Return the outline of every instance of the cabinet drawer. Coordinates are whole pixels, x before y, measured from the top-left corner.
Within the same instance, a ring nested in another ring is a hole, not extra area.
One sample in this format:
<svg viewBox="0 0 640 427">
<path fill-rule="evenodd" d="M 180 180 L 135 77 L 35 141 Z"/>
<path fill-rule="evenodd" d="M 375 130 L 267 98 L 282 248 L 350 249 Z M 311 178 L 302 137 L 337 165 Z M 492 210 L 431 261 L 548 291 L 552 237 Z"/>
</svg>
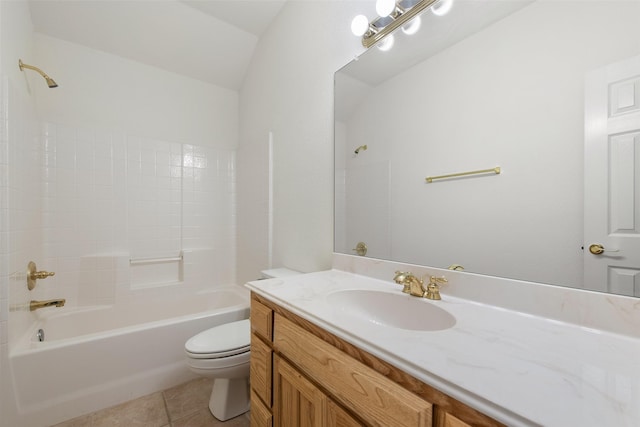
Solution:
<svg viewBox="0 0 640 427">
<path fill-rule="evenodd" d="M 282 316 L 275 314 L 275 325 L 274 344 L 280 353 L 289 359 L 312 379 L 328 391 L 338 402 L 354 411 L 364 421 L 373 425 L 388 425 L 410 427 L 426 427 L 432 425 L 432 405 L 374 370 L 364 365 L 312 334 L 304 330 Z"/>
<path fill-rule="evenodd" d="M 251 340 L 250 375 L 250 379 L 251 387 L 257 396 L 263 401 L 266 406 L 270 408 L 272 404 L 272 349 L 257 336 L 252 333 Z"/>
<path fill-rule="evenodd" d="M 273 427 L 273 417 L 271 413 L 252 390 L 251 397 L 251 401 L 250 424 L 253 427 Z"/>
<path fill-rule="evenodd" d="M 273 337 L 273 311 L 268 307 L 253 299 L 251 299 L 250 319 L 252 331 L 269 341 L 272 341 Z"/>
</svg>

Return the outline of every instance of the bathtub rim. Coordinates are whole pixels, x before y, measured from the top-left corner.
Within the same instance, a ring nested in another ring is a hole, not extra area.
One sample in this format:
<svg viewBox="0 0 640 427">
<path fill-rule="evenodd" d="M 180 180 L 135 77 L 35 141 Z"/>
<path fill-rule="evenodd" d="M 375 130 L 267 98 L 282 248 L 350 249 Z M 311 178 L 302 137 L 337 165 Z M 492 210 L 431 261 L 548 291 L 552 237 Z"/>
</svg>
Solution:
<svg viewBox="0 0 640 427">
<path fill-rule="evenodd" d="M 225 291 L 231 292 L 239 296 L 242 302 L 237 304 L 162 319 L 120 327 L 92 333 L 79 335 L 72 337 L 49 341 L 40 342 L 35 340 L 37 332 L 42 322 L 48 318 L 76 313 L 113 308 L 116 305 L 98 305 L 71 307 L 69 311 L 58 313 L 54 311 L 47 313 L 40 313 L 36 319 L 22 337 L 9 347 L 9 359 L 26 354 L 64 347 L 81 342 L 90 342 L 102 339 L 126 334 L 135 331 L 141 331 L 159 327 L 170 324 L 184 322 L 194 319 L 199 319 L 207 317 L 214 313 L 225 313 L 250 308 L 250 295 L 239 285 L 229 285 L 212 289 L 202 290 L 192 294 L 197 296 L 210 294 Z"/>
</svg>

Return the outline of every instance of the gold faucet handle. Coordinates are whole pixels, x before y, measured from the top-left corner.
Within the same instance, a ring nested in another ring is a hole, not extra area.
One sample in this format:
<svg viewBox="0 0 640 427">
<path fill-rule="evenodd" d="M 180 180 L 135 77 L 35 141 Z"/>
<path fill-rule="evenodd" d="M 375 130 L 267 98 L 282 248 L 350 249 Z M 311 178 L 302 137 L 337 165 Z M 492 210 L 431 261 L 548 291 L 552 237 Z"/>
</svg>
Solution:
<svg viewBox="0 0 640 427">
<path fill-rule="evenodd" d="M 28 262 L 27 275 L 27 284 L 29 291 L 35 288 L 37 279 L 44 279 L 51 276 L 55 276 L 55 272 L 37 271 L 37 265 L 32 261 Z"/>
<path fill-rule="evenodd" d="M 405 293 L 410 293 L 410 286 L 409 281 L 408 279 L 413 276 L 410 272 L 395 271 L 395 275 L 393 280 L 398 284 L 403 286 L 403 288 L 402 292 Z"/>
<path fill-rule="evenodd" d="M 434 276 L 430 276 L 430 279 L 429 284 L 443 285 L 444 284 L 448 283 L 448 281 L 444 276 L 440 277 Z"/>
<path fill-rule="evenodd" d="M 352 251 L 355 251 L 358 256 L 366 256 L 368 249 L 367 245 L 363 242 L 358 242 L 356 246 Z"/>
<path fill-rule="evenodd" d="M 433 300 L 442 300 L 439 292 L 439 285 L 447 284 L 448 280 L 444 277 L 430 276 L 429 284 L 428 284 L 426 289 L 425 298 Z"/>
<path fill-rule="evenodd" d="M 39 271 L 35 272 L 31 275 L 32 280 L 33 279 L 44 279 L 48 277 L 56 275 L 55 274 L 55 272 Z"/>
</svg>

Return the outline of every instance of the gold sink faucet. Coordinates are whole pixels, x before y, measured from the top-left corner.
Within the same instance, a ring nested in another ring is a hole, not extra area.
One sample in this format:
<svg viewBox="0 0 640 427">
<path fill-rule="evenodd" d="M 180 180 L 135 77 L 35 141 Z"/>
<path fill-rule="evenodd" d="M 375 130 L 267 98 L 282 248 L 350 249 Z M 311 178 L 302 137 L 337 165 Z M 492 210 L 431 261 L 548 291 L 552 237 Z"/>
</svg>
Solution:
<svg viewBox="0 0 640 427">
<path fill-rule="evenodd" d="M 416 277 L 411 273 L 407 272 L 396 271 L 394 281 L 399 284 L 403 285 L 403 289 L 402 292 L 407 293 L 413 296 L 424 297 L 426 290 L 424 287 L 424 281 Z"/>
<path fill-rule="evenodd" d="M 425 287 L 424 280 L 418 278 L 409 272 L 396 271 L 395 274 L 394 281 L 399 284 L 403 285 L 403 289 L 402 292 L 407 293 L 413 296 L 422 297 L 434 300 L 440 300 L 441 298 L 439 291 L 439 285 L 447 282 L 447 278 L 443 277 L 430 276 L 429 284 Z"/>
<path fill-rule="evenodd" d="M 29 305 L 30 311 L 34 311 L 41 308 L 49 307 L 53 306 L 57 307 L 61 307 L 65 305 L 66 300 L 64 299 L 51 299 L 53 300 L 48 300 L 40 301 L 32 300 Z"/>
</svg>

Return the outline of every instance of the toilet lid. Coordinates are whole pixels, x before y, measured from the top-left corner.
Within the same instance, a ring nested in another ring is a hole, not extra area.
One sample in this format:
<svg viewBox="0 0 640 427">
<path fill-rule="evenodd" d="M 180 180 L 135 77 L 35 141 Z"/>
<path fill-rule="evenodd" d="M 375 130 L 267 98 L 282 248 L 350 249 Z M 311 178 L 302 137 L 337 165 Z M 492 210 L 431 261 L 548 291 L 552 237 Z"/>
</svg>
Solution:
<svg viewBox="0 0 640 427">
<path fill-rule="evenodd" d="M 196 357 L 206 355 L 209 357 L 225 357 L 249 351 L 250 347 L 250 320 L 246 319 L 225 324 L 206 330 L 190 338 L 185 344 L 185 350 Z"/>
</svg>

